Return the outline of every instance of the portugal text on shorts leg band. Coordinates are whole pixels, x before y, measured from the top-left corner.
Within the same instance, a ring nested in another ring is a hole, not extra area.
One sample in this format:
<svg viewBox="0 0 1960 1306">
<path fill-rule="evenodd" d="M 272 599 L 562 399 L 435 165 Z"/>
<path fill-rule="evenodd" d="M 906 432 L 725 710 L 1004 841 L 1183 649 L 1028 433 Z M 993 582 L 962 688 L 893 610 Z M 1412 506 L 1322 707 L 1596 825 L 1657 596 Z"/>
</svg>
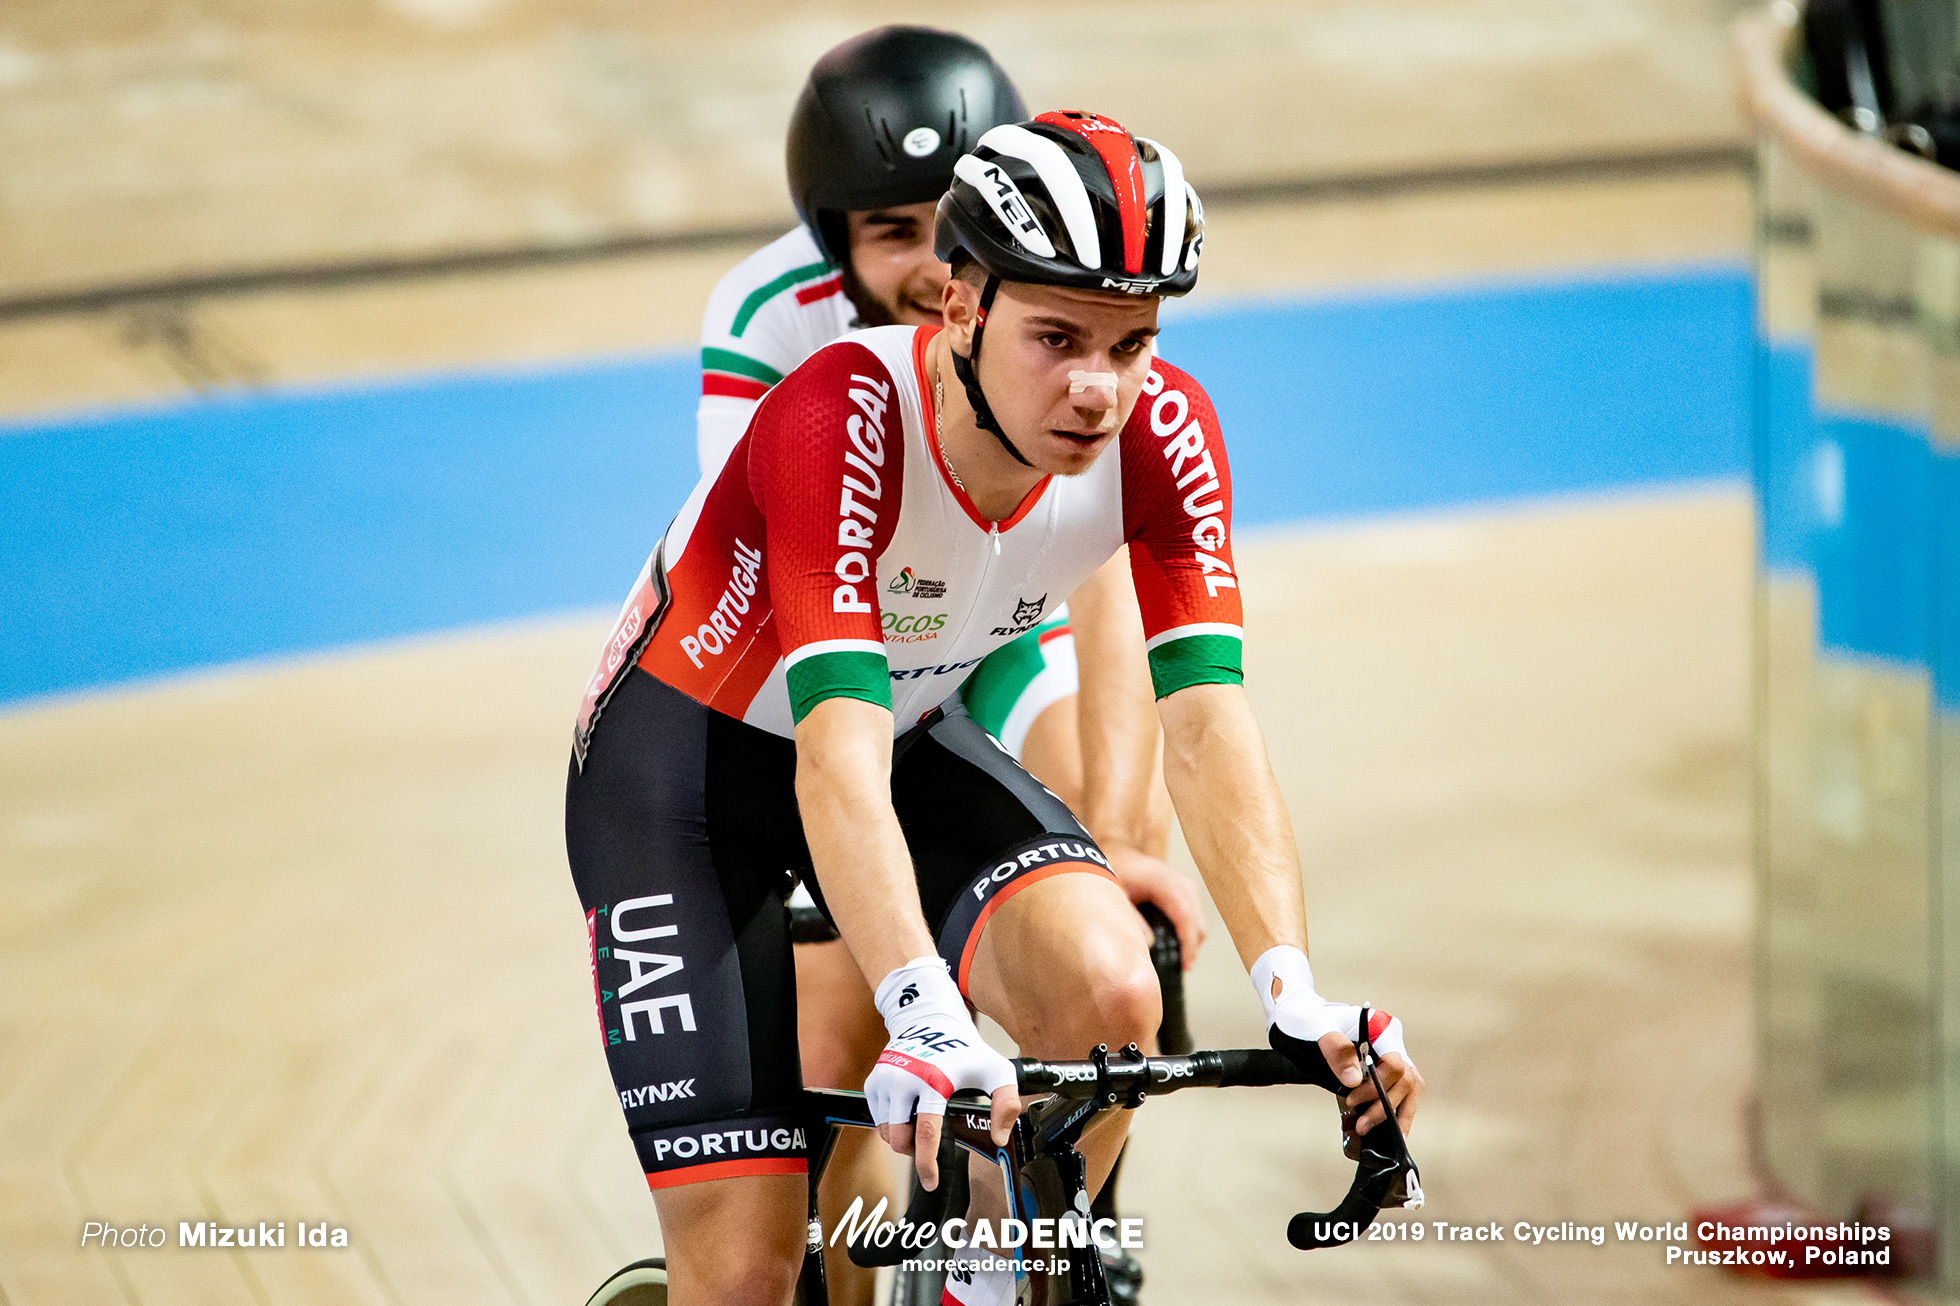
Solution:
<svg viewBox="0 0 1960 1306">
<path fill-rule="evenodd" d="M 967 994 L 968 974 L 977 945 L 988 918 L 1004 901 L 1033 884 L 1057 874 L 1079 872 L 1099 874 L 1115 881 L 1104 856 L 1092 841 L 1076 836 L 1046 833 L 1004 853 L 998 863 L 982 868 L 949 907 L 938 933 L 939 954 L 946 959 L 963 994 Z"/>
<path fill-rule="evenodd" d="M 807 1174 L 808 1154 L 806 1130 L 793 1116 L 769 1114 L 730 1118 L 719 1121 L 636 1132 L 633 1137 L 649 1187 L 657 1189 L 713 1179 L 750 1175 Z"/>
</svg>

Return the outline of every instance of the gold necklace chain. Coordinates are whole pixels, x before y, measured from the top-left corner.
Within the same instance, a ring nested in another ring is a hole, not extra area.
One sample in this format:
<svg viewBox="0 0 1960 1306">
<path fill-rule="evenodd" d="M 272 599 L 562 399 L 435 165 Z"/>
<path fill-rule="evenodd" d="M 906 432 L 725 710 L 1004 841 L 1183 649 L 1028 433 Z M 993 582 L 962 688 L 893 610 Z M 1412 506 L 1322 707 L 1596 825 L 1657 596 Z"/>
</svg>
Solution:
<svg viewBox="0 0 1960 1306">
<path fill-rule="evenodd" d="M 943 379 L 936 375 L 934 380 L 935 390 L 935 441 L 940 458 L 955 486 L 964 494 L 968 493 L 946 451 L 944 439 L 943 402 Z"/>
</svg>

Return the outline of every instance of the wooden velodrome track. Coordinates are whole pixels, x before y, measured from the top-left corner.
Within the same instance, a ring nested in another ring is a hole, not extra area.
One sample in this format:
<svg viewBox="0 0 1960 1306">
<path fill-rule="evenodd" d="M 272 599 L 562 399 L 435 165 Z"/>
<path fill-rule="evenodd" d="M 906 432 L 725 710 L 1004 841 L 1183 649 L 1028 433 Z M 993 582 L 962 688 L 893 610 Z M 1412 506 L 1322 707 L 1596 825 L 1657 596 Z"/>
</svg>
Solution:
<svg viewBox="0 0 1960 1306">
<path fill-rule="evenodd" d="M 659 1234 L 591 1036 L 584 944 L 562 856 L 561 800 L 569 717 L 608 613 L 182 678 L 0 714 L 0 1306 L 574 1302 L 619 1261 L 659 1250 Z M 1244 538 L 1249 684 L 1302 838 L 1324 985 L 1403 1015 L 1432 1088 L 1415 1141 L 1432 1201 L 1423 1218 L 1463 1223 L 1662 1221 L 1750 1190 L 1741 1123 L 1749 1084 L 1748 505 L 1741 491 L 1713 490 L 1377 522 Z M 1152 1302 L 1720 1303 L 1865 1301 L 1858 1289 L 1762 1285 L 1665 1265 L 1657 1245 L 1377 1244 L 1305 1256 L 1283 1245 L 1284 1216 L 1334 1199 L 1346 1181 L 1329 1103 L 1283 1090 L 1171 1098 L 1144 1111 L 1125 1183 L 1126 1207 L 1146 1217 Z M 0 325 L 0 413 L 27 413 L 175 391 L 186 374 L 297 381 L 686 343 L 706 289 L 739 249 L 532 272 L 203 302 L 161 331 L 112 315 L 73 314 Z M 1738 179 L 1671 177 L 1217 210 L 1205 290 L 1219 295 L 1743 255 L 1748 195 Z M 82 1250 L 88 1220 L 120 1226 L 324 1221 L 350 1232 L 347 1250 Z M 1205 1045 L 1255 1045 L 1258 1011 L 1219 928 L 1190 980 L 1193 1025 Z"/>
<path fill-rule="evenodd" d="M 483 631 L 95 696 L 0 716 L 0 821 L 7 907 L 0 989 L 0 1287 L 7 1303 L 568 1303 L 618 1261 L 657 1249 L 660 1239 L 591 1038 L 584 946 L 562 858 L 560 803 L 568 714 L 605 618 Z M 1747 737 L 1750 522 L 1742 493 L 1719 491 L 1391 521 L 1246 539 L 1249 680 L 1311 867 L 1316 959 L 1331 990 L 1384 1003 L 1407 1018 L 1433 1089 L 1417 1138 L 1433 1200 L 1424 1217 L 1466 1222 L 1662 1220 L 1749 1190 L 1740 1123 L 1750 1077 Z M 1705 1302 L 1861 1299 L 1855 1290 L 1772 1288 L 1664 1265 L 1656 1246 L 1381 1245 L 1304 1257 L 1282 1244 L 1283 1216 L 1343 1187 L 1330 1105 L 1284 1091 L 1170 1099 L 1145 1111 L 1125 1193 L 1152 1233 L 1144 1255 L 1154 1300 L 1312 1302 Z M 1219 280 L 1283 264 L 1294 284 L 1735 253 L 1746 216 L 1742 184 L 1724 179 L 1619 183 L 1218 215 Z M 76 1244 L 86 1219 L 116 1224 L 323 1220 L 350 1230 L 348 1251 L 82 1251 Z M 1260 1030 L 1242 972 L 1219 935 L 1191 977 L 1194 1027 L 1212 1045 L 1256 1044 Z M 538 277 L 603 289 L 589 269 L 410 291 L 345 292 L 335 309 L 402 324 L 447 296 L 539 303 Z M 1316 265 L 1302 229 L 1340 240 L 1339 277 Z"/>
</svg>

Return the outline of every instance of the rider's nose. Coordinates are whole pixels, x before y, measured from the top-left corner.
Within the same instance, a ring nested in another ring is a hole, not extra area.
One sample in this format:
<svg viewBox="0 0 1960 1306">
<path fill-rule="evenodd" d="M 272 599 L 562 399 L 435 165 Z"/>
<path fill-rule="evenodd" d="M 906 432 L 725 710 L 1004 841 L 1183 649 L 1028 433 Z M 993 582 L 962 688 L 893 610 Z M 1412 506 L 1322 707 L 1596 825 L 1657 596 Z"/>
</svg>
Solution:
<svg viewBox="0 0 1960 1306">
<path fill-rule="evenodd" d="M 1117 381 L 1114 373 L 1079 371 L 1070 372 L 1070 399 L 1072 405 L 1085 421 L 1093 423 L 1098 430 L 1113 429 L 1118 406 Z"/>
</svg>

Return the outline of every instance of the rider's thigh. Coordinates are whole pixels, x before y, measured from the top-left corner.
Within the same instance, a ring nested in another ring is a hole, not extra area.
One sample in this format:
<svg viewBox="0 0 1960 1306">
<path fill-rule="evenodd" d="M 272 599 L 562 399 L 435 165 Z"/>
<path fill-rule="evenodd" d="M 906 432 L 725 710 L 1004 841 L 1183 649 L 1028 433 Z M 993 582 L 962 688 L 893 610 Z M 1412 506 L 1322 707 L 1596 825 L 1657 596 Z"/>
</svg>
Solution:
<svg viewBox="0 0 1960 1306">
<path fill-rule="evenodd" d="M 985 924 L 969 970 L 968 992 L 977 1006 L 1000 1022 L 1025 1053 L 1044 1058 L 1078 1058 L 1099 1042 L 1118 1049 L 1131 1041 L 1149 1049 L 1161 1017 L 1161 990 L 1149 956 L 1150 932 L 1113 879 L 1077 873 L 1046 878 L 1001 902 Z"/>
<path fill-rule="evenodd" d="M 797 1026 L 804 1084 L 819 1088 L 861 1089 L 886 1041 L 887 1031 L 874 1005 L 871 991 L 844 942 L 802 943 L 794 947 L 797 1000 Z"/>
<path fill-rule="evenodd" d="M 1045 707 L 1029 728 L 1021 747 L 1019 759 L 1023 767 L 1058 797 L 1073 811 L 1080 811 L 1083 779 L 1083 766 L 1077 709 L 1078 695 L 1071 694 Z"/>
<path fill-rule="evenodd" d="M 783 1306 L 791 1300 L 804 1253 L 807 1182 L 802 1175 L 765 1175 L 721 1179 L 654 1191 L 665 1251 L 671 1306 Z"/>
<path fill-rule="evenodd" d="M 803 1173 L 809 1144 L 800 1099 L 792 955 L 781 891 L 784 867 L 796 864 L 799 848 L 742 807 L 766 799 L 793 816 L 794 745 L 724 717 L 634 668 L 612 697 L 584 760 L 568 777 L 566 827 L 568 861 L 584 913 L 599 1035 L 643 1173 L 655 1190 L 732 1177 Z"/>
</svg>

